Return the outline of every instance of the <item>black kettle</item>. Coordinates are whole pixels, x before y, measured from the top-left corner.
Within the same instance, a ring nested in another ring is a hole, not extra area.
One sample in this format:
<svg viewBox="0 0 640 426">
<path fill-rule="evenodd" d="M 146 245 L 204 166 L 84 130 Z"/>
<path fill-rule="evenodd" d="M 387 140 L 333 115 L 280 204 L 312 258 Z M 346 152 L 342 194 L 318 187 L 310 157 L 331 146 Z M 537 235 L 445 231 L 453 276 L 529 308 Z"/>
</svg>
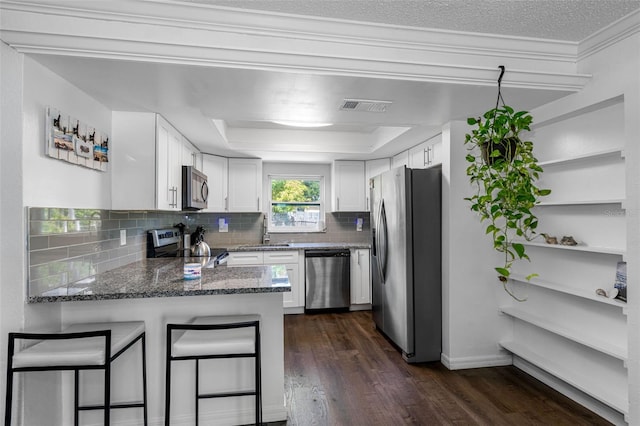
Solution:
<svg viewBox="0 0 640 426">
<path fill-rule="evenodd" d="M 204 240 L 204 236 L 205 230 L 202 226 L 198 226 L 195 232 L 191 234 L 191 243 L 192 241 L 191 250 L 191 257 L 210 257 L 210 248 L 208 244 Z"/>
</svg>

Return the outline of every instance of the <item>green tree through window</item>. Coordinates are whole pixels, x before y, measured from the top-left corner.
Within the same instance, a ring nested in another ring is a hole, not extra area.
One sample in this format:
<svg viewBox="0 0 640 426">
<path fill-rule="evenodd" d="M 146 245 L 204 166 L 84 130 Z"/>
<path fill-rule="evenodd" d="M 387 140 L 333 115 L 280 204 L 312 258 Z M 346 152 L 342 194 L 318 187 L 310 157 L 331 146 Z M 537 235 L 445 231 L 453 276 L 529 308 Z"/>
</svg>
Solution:
<svg viewBox="0 0 640 426">
<path fill-rule="evenodd" d="M 322 181 L 320 177 L 308 177 L 292 178 L 270 177 L 271 193 L 270 230 L 281 231 L 291 230 L 296 232 L 315 231 L 319 230 L 321 215 L 323 211 L 321 190 L 322 186 Z"/>
</svg>

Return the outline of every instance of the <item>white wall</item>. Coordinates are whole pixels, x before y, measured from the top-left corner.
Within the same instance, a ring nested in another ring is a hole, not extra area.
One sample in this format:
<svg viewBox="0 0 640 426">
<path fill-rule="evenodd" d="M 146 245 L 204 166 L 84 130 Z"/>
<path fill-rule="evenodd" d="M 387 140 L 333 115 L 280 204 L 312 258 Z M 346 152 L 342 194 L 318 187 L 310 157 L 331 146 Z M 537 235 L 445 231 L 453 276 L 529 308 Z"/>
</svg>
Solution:
<svg viewBox="0 0 640 426">
<path fill-rule="evenodd" d="M 22 57 L 4 43 L 0 43 L 0 125 L 0 236 L 0 309 L 0 371 L 6 371 L 6 361 L 7 333 L 14 330 L 19 330 L 23 327 L 24 309 L 23 303 L 25 279 L 24 270 L 24 216 L 22 206 L 22 169 L 21 165 L 22 115 Z M 0 389 L 6 389 L 5 376 L 3 373 L 0 377 Z M 4 403 L 0 409 L 0 414 L 4 417 Z M 13 145 L 10 141 L 16 141 Z"/>
<path fill-rule="evenodd" d="M 110 174 L 87 169 L 44 156 L 45 107 L 49 105 L 65 111 L 83 121 L 107 132 L 111 133 L 111 111 L 106 108 L 69 83 L 29 58 L 1 43 L 0 90 L 2 94 L 0 116 L 0 235 L 0 329 L 0 368 L 5 372 L 7 332 L 25 330 L 58 330 L 61 322 L 60 304 L 26 305 L 25 300 L 27 280 L 26 230 L 27 206 L 110 208 Z M 21 419 L 22 424 L 60 424 L 58 373 L 42 373 L 20 376 L 14 383 L 14 419 Z M 40 402 L 31 405 L 28 411 L 20 412 L 22 398 Z M 5 389 L 5 374 L 0 376 L 0 388 Z M 4 404 L 0 412 L 4 417 Z"/>
<path fill-rule="evenodd" d="M 497 343 L 509 330 L 509 321 L 497 312 L 499 304 L 509 297 L 503 290 L 494 268 L 500 265 L 501 259 L 492 249 L 492 241 L 484 233 L 485 224 L 481 224 L 478 217 L 470 210 L 470 204 L 463 199 L 474 193 L 466 175 L 466 148 L 463 143 L 465 133 L 470 129 L 466 122 L 451 122 L 444 127 L 442 136 L 443 142 L 442 246 L 443 264 L 443 346 L 442 361 L 449 369 L 470 368 L 511 364 L 511 356 L 500 350 Z"/>
<path fill-rule="evenodd" d="M 24 206 L 55 207 L 95 208 L 111 208 L 110 172 L 101 172 L 47 157 L 44 153 L 45 141 L 45 112 L 47 105 L 56 108 L 97 129 L 111 134 L 111 111 L 68 82 L 30 58 L 24 57 L 24 105 L 23 114 Z"/>
</svg>

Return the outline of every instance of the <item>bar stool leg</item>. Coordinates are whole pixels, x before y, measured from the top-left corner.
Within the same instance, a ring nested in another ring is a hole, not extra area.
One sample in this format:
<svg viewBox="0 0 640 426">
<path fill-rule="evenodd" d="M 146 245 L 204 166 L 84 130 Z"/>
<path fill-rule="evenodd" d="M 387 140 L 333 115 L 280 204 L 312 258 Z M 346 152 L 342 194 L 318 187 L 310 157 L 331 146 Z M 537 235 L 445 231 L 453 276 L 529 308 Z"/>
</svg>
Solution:
<svg viewBox="0 0 640 426">
<path fill-rule="evenodd" d="M 261 381 L 261 358 L 260 335 L 260 331 L 259 324 L 257 324 L 255 330 L 255 359 L 256 381 L 256 424 L 261 426 L 262 422 L 262 403 L 261 398 L 262 394 Z"/>
<path fill-rule="evenodd" d="M 111 371 L 110 366 L 111 363 L 109 359 L 105 364 L 104 374 L 105 378 L 104 377 L 105 382 L 104 389 L 104 402 L 105 406 L 104 417 L 104 422 L 105 426 L 110 426 L 110 410 L 111 406 L 110 401 L 110 375 Z"/>
<path fill-rule="evenodd" d="M 196 359 L 195 362 L 195 417 L 195 426 L 199 426 L 199 359 Z"/>
<path fill-rule="evenodd" d="M 142 369 L 143 391 L 143 421 L 145 426 L 149 425 L 148 424 L 148 412 L 147 408 L 148 404 L 147 389 L 146 364 L 146 332 L 142 336 Z"/>
<path fill-rule="evenodd" d="M 79 374 L 80 374 L 78 369 L 74 369 L 74 426 L 79 426 Z"/>
<path fill-rule="evenodd" d="M 5 426 L 11 426 L 12 406 L 13 373 L 13 364 L 14 340 L 13 336 L 9 333 L 8 346 L 7 373 L 6 382 L 6 388 L 5 411 Z"/>
<path fill-rule="evenodd" d="M 171 395 L 170 391 L 171 387 L 171 328 L 167 325 L 166 345 L 165 368 L 165 426 L 170 426 L 170 401 Z"/>
</svg>

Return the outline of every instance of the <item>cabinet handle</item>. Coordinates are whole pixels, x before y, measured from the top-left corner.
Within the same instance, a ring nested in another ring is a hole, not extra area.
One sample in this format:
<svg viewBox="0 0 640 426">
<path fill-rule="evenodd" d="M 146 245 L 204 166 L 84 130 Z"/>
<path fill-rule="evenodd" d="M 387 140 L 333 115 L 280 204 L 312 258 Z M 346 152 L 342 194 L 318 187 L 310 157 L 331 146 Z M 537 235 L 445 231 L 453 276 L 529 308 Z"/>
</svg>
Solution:
<svg viewBox="0 0 640 426">
<path fill-rule="evenodd" d="M 360 257 L 362 253 L 359 250 L 357 253 L 357 265 L 360 266 Z"/>
<path fill-rule="evenodd" d="M 169 190 L 170 198 L 169 207 L 175 207 L 175 198 L 174 187 L 170 187 Z"/>
<path fill-rule="evenodd" d="M 258 197 L 257 200 L 257 211 L 259 212 L 261 211 L 260 204 L 260 197 Z"/>
<path fill-rule="evenodd" d="M 340 210 L 339 203 L 339 197 L 337 197 L 336 200 L 336 210 L 338 211 Z"/>
<path fill-rule="evenodd" d="M 423 166 L 425 166 L 427 165 L 429 160 L 428 159 L 428 148 L 423 150 Z"/>
<path fill-rule="evenodd" d="M 227 211 L 228 211 L 228 196 L 224 198 L 224 210 Z"/>
</svg>

